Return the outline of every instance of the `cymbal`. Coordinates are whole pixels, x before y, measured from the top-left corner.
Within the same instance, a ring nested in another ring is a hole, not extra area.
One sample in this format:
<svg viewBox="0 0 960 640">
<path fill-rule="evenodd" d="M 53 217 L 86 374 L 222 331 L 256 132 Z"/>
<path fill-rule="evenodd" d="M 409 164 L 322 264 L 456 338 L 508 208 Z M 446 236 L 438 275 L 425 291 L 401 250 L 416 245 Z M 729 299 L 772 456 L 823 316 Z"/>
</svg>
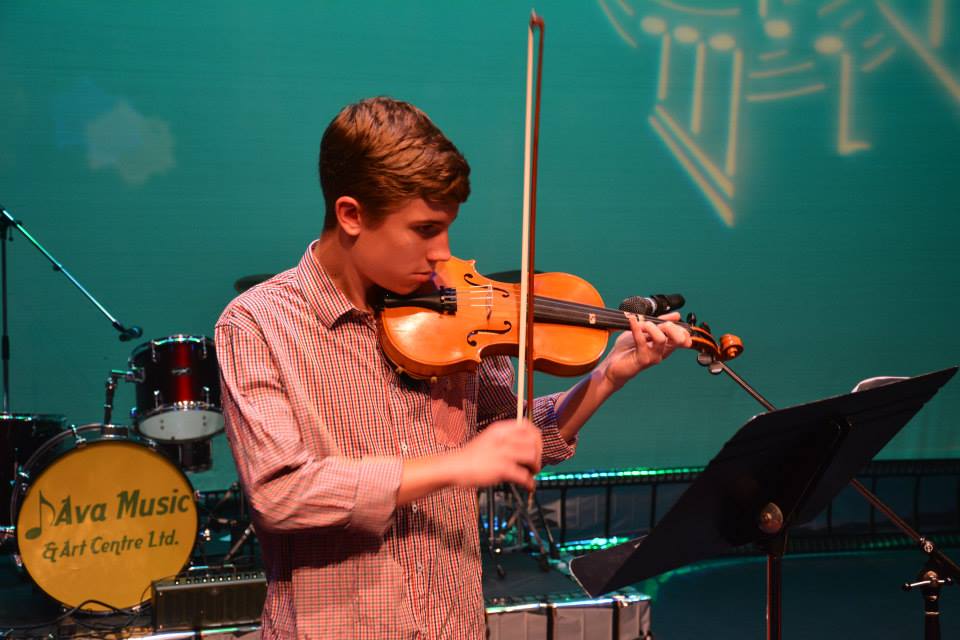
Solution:
<svg viewBox="0 0 960 640">
<path fill-rule="evenodd" d="M 239 293 L 242 293 L 248 289 L 271 278 L 277 274 L 271 273 L 263 273 L 259 274 L 254 274 L 243 276 L 236 280 L 233 285 L 234 289 Z"/>
</svg>

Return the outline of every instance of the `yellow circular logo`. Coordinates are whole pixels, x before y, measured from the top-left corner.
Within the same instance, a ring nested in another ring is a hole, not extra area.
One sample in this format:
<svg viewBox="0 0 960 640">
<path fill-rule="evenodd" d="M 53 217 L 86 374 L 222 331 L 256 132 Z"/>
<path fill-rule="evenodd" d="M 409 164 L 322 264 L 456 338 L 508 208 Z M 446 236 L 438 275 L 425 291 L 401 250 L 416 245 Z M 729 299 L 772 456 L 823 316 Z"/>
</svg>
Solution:
<svg viewBox="0 0 960 640">
<path fill-rule="evenodd" d="M 25 568 L 39 587 L 66 606 L 96 611 L 109 610 L 105 606 L 86 601 L 95 600 L 116 608 L 128 608 L 148 600 L 151 582 L 176 575 L 188 561 L 197 533 L 198 520 L 192 487 L 176 466 L 162 455 L 142 445 L 126 441 L 101 441 L 82 445 L 52 462 L 30 485 L 22 501 L 17 519 L 17 540 Z"/>
</svg>

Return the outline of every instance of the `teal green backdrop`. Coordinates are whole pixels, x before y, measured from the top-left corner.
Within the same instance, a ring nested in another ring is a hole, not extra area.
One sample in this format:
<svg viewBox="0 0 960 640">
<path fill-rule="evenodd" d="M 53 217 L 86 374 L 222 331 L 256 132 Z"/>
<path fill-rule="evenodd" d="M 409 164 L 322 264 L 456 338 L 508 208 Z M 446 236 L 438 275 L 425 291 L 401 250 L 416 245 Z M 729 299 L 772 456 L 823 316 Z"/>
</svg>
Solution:
<svg viewBox="0 0 960 640">
<path fill-rule="evenodd" d="M 753 0 L 538 2 L 546 27 L 537 267 L 576 273 L 594 283 L 612 307 L 627 295 L 677 291 L 719 333 L 737 333 L 747 346 L 734 368 L 782 407 L 843 392 L 868 375 L 914 375 L 960 362 L 958 279 L 960 96 L 960 16 L 954 2 Z M 290 268 L 319 231 L 323 212 L 315 165 L 320 134 L 342 104 L 383 93 L 417 103 L 458 144 L 473 166 L 473 193 L 454 228 L 453 251 L 488 272 L 516 268 L 519 258 L 526 27 L 530 6 L 524 3 L 370 2 L 7 2 L 0 3 L 0 200 L 124 323 L 142 325 L 146 338 L 182 333 L 209 335 L 237 277 Z M 134 344 L 120 343 L 104 318 L 19 235 L 9 246 L 12 410 L 64 414 L 75 424 L 99 421 L 107 372 L 124 366 Z M 567 469 L 704 463 L 759 406 L 727 379 L 708 375 L 688 352 L 640 376 L 597 413 Z M 960 384 L 952 383 L 882 452 L 884 457 L 940 457 L 960 455 Z M 194 477 L 201 488 L 226 486 L 235 476 L 221 435 L 213 471 Z M 128 385 L 117 394 L 121 417 L 134 401 Z M 571 381 L 541 378 L 543 391 Z"/>
</svg>

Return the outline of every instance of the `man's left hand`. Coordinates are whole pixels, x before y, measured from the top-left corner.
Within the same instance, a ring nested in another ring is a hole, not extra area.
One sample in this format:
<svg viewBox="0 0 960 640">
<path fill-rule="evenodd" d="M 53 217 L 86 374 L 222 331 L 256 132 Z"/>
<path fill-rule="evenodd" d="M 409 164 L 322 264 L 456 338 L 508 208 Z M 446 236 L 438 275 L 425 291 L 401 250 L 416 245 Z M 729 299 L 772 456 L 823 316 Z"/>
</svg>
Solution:
<svg viewBox="0 0 960 640">
<path fill-rule="evenodd" d="M 617 339 L 604 364 L 604 375 L 617 390 L 639 372 L 664 360 L 678 347 L 690 348 L 692 343 L 690 334 L 684 329 L 672 323 L 680 319 L 680 313 L 674 312 L 659 317 L 667 322 L 657 324 L 650 321 L 639 322 L 634 315 L 627 314 L 631 330 L 623 332 Z"/>
</svg>

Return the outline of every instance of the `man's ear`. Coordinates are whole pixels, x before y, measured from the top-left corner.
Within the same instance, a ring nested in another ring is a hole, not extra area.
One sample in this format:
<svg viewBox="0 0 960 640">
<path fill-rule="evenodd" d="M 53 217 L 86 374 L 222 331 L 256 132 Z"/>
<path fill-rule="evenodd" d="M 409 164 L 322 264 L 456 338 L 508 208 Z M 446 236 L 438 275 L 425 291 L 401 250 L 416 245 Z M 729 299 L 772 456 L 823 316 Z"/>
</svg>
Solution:
<svg viewBox="0 0 960 640">
<path fill-rule="evenodd" d="M 340 196 L 335 203 L 335 212 L 338 223 L 341 229 L 351 237 L 355 237 L 359 235 L 362 227 L 362 206 L 355 198 L 348 196 Z"/>
</svg>

